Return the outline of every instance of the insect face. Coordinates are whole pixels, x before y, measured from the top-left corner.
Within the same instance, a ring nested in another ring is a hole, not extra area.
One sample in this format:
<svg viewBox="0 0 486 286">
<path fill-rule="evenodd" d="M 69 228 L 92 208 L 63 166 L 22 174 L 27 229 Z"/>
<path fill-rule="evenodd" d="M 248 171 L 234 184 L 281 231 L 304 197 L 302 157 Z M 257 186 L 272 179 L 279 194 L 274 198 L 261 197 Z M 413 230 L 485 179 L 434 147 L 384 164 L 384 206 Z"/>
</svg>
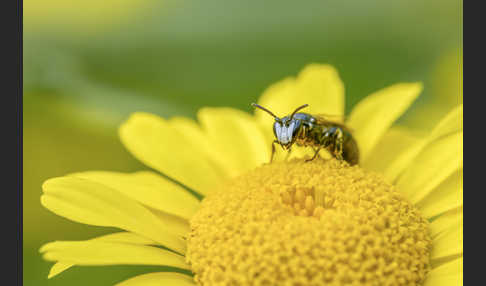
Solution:
<svg viewBox="0 0 486 286">
<path fill-rule="evenodd" d="M 280 120 L 276 120 L 273 126 L 274 135 L 281 146 L 287 149 L 292 145 L 293 139 L 297 134 L 298 131 L 301 124 L 300 120 L 286 116 Z"/>
</svg>

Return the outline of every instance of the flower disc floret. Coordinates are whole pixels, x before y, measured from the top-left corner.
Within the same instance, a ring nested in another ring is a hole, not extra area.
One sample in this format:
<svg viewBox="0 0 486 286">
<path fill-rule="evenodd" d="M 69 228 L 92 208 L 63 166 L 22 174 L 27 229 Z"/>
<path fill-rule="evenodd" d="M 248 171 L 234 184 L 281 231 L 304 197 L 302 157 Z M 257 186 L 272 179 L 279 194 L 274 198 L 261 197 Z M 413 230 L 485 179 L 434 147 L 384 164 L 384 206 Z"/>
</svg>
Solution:
<svg viewBox="0 0 486 286">
<path fill-rule="evenodd" d="M 200 209 L 191 221 L 191 232 L 188 238 L 187 260 L 195 274 L 195 281 L 200 285 L 210 286 L 221 285 L 347 285 L 421 285 L 429 268 L 429 254 L 431 242 L 428 232 L 428 223 L 413 205 L 403 198 L 399 192 L 379 175 L 334 159 L 327 160 L 319 159 L 309 162 L 299 158 L 291 161 L 266 164 L 231 181 L 220 190 L 205 198 Z"/>
</svg>

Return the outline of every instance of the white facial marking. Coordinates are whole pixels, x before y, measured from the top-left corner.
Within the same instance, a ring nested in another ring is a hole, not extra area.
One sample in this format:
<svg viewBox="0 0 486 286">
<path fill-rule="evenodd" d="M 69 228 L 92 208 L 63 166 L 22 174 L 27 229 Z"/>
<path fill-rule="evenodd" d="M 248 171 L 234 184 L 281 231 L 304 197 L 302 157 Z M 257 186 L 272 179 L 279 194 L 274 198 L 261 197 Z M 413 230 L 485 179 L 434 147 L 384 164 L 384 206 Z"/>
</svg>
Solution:
<svg viewBox="0 0 486 286">
<path fill-rule="evenodd" d="M 280 143 L 285 144 L 287 144 L 291 142 L 292 140 L 292 135 L 295 124 L 295 122 L 291 122 L 288 127 L 284 125 L 276 124 L 275 128 L 277 136 L 278 139 Z"/>
</svg>

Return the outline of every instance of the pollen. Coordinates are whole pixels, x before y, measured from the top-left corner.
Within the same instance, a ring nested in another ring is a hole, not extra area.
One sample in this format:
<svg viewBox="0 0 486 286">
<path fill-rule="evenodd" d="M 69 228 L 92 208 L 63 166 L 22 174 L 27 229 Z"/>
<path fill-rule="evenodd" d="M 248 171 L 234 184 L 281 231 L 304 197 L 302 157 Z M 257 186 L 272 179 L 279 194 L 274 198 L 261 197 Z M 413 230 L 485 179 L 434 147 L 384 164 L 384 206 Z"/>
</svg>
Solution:
<svg viewBox="0 0 486 286">
<path fill-rule="evenodd" d="M 290 161 L 267 164 L 230 181 L 222 188 L 204 199 L 199 210 L 190 221 L 191 232 L 187 238 L 188 246 L 186 259 L 195 275 L 197 285 L 214 286 L 287 285 L 291 286 L 322 285 L 421 285 L 429 269 L 429 254 L 431 242 L 428 232 L 428 223 L 413 205 L 406 200 L 393 185 L 387 184 L 381 175 L 363 170 L 358 166 L 349 166 L 345 161 L 317 159 L 306 163 L 302 158 Z"/>
</svg>

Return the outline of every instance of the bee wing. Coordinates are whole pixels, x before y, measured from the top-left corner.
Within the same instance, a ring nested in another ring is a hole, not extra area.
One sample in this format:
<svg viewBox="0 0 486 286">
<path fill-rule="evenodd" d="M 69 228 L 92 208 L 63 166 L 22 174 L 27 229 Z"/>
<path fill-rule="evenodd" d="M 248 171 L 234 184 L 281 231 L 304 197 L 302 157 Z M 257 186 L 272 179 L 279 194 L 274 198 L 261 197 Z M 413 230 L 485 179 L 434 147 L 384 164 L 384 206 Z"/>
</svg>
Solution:
<svg viewBox="0 0 486 286">
<path fill-rule="evenodd" d="M 330 123 L 338 126 L 345 130 L 349 131 L 351 133 L 352 129 L 345 125 L 344 122 L 346 118 L 344 115 L 334 115 L 320 114 L 316 114 L 318 115 L 313 115 L 316 119 L 318 124 L 330 124 Z"/>
<path fill-rule="evenodd" d="M 329 121 L 334 122 L 344 122 L 346 118 L 344 115 L 339 115 L 325 114 L 319 113 L 321 114 L 313 115 L 313 116 L 321 120 L 323 120 L 329 122 Z"/>
</svg>

